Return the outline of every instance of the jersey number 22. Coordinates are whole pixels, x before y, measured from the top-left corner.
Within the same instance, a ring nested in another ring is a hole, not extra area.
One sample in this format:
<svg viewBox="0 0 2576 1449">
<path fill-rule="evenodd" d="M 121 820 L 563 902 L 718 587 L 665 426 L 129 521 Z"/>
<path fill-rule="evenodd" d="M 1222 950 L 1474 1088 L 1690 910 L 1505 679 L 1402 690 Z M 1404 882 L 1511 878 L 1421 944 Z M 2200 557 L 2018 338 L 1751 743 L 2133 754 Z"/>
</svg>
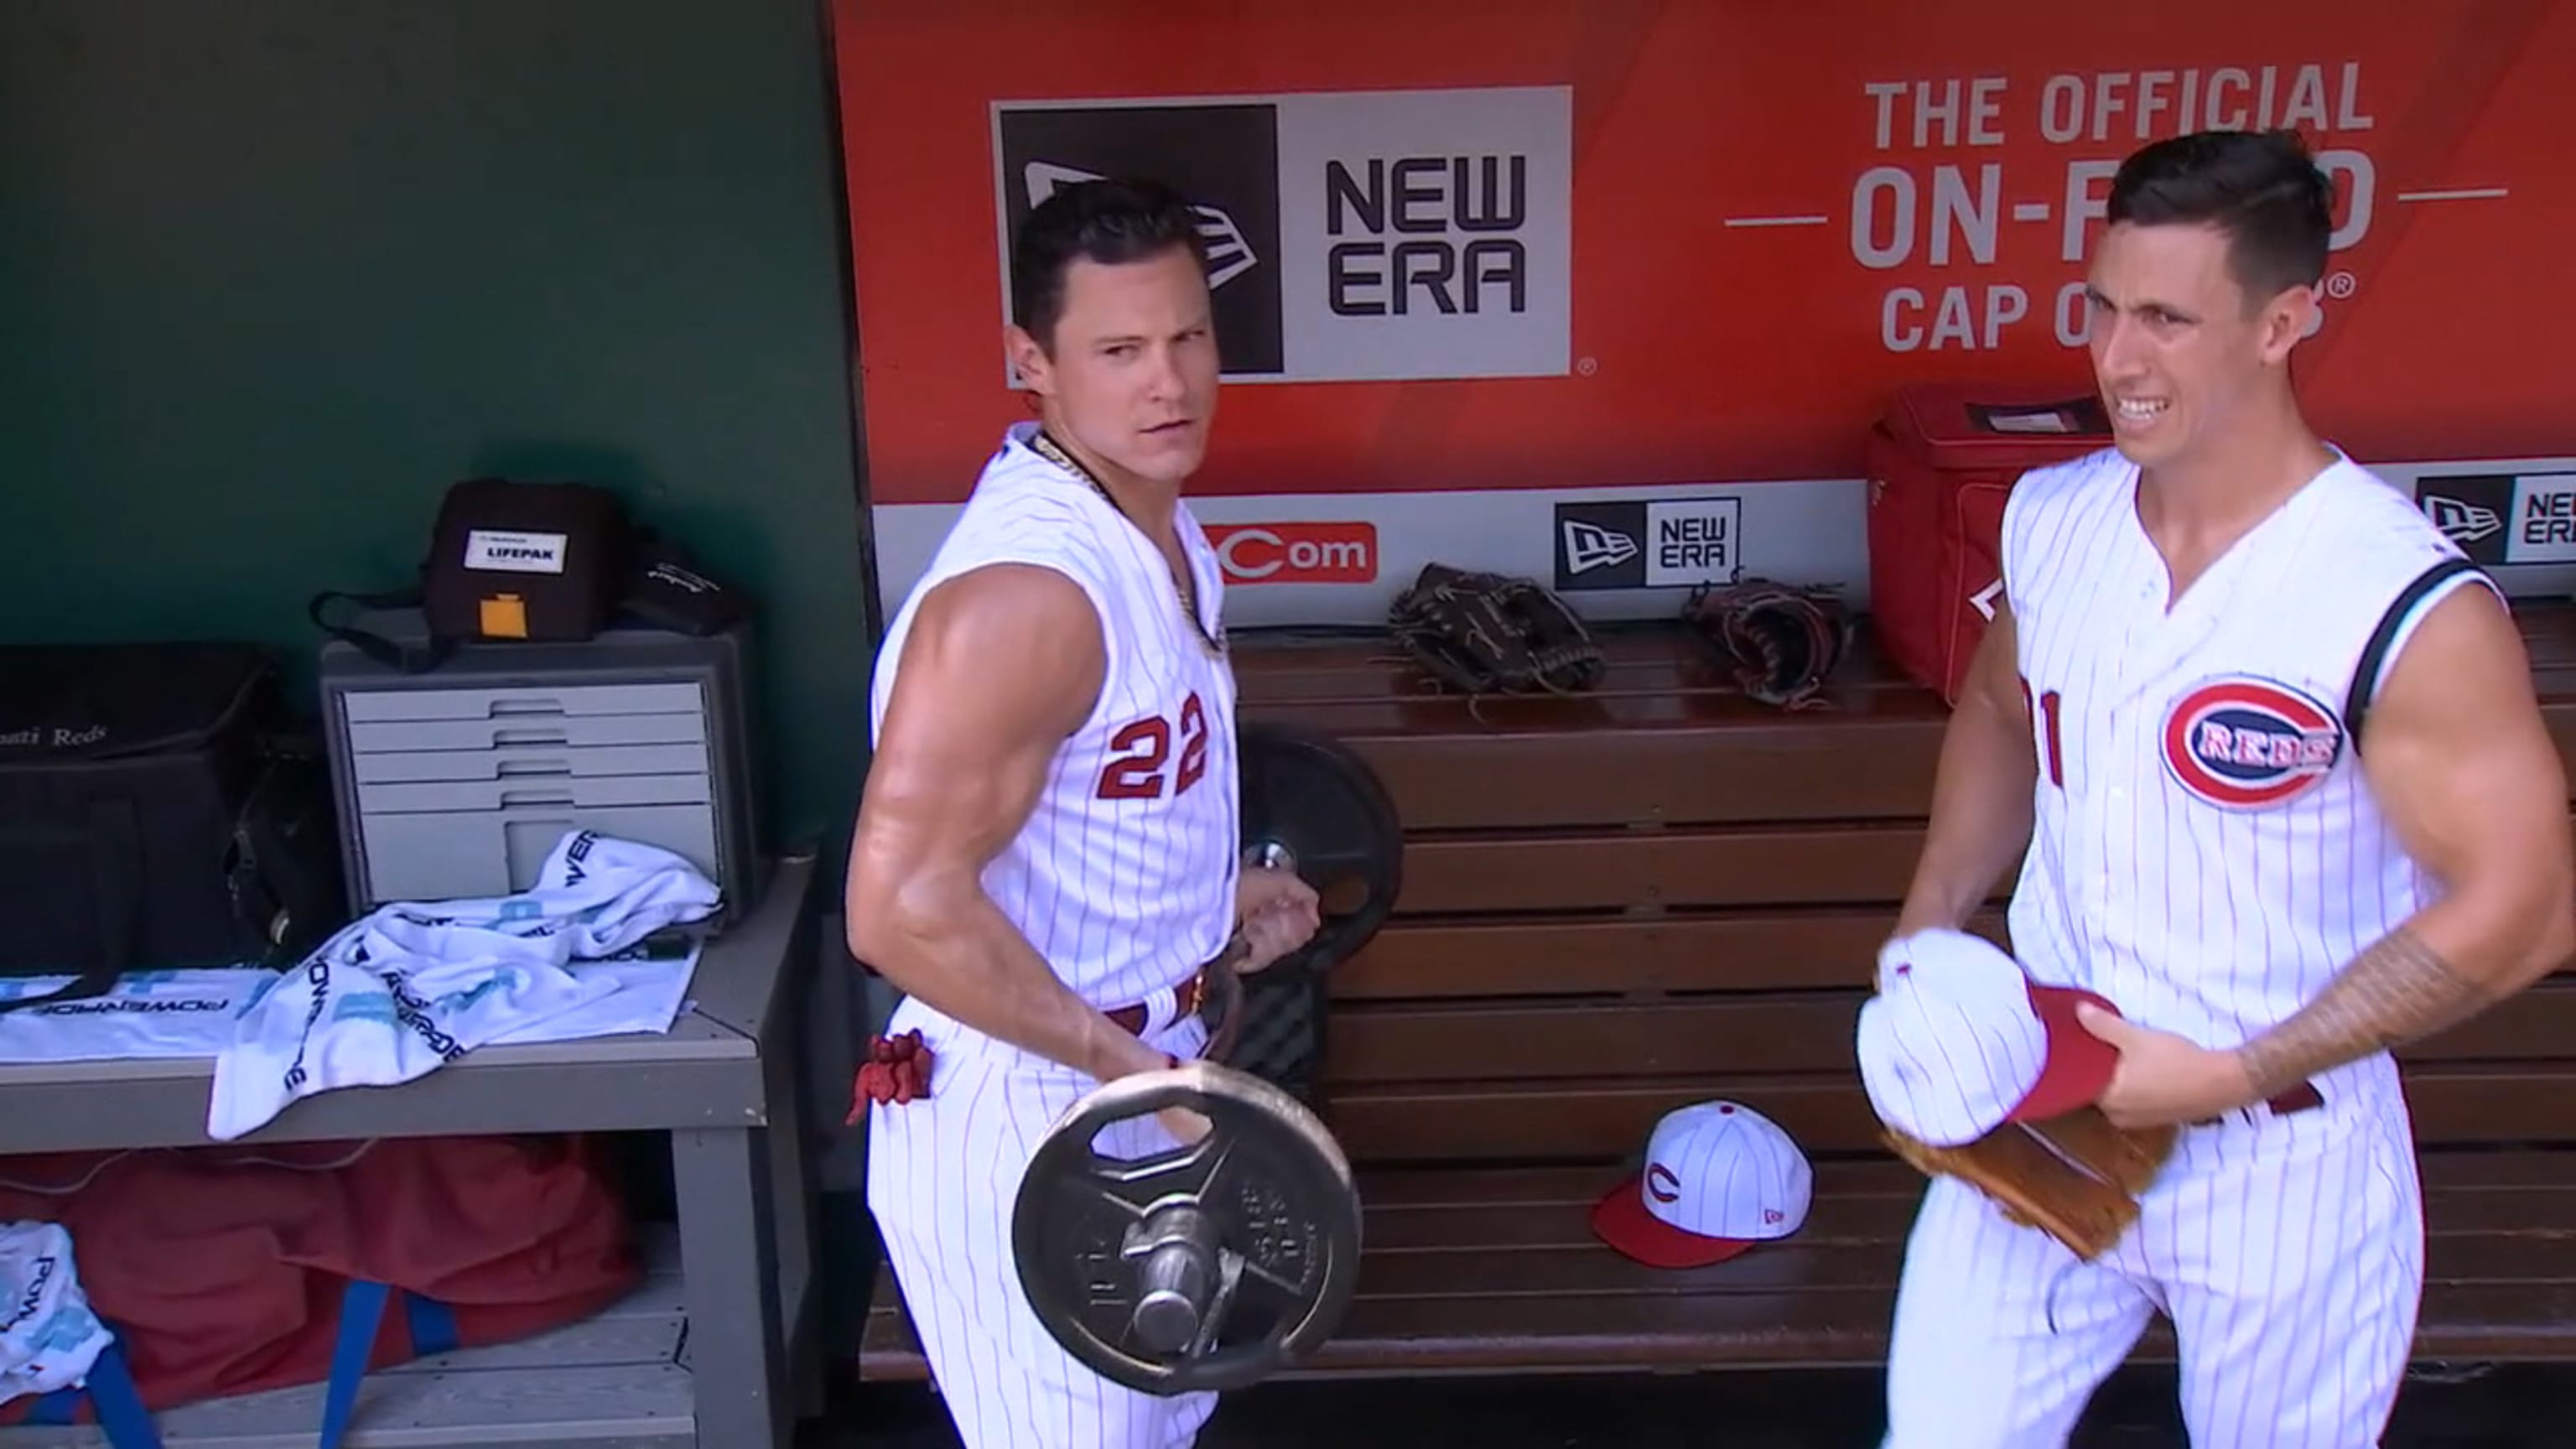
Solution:
<svg viewBox="0 0 2576 1449">
<path fill-rule="evenodd" d="M 1165 793 L 1165 766 L 1169 764 L 1174 728 L 1160 715 L 1147 715 L 1120 727 L 1109 740 L 1111 750 L 1118 751 L 1103 768 L 1096 791 L 1098 799 L 1156 799 Z M 1186 697 L 1178 712 L 1178 731 L 1183 742 L 1171 792 L 1175 797 L 1193 787 L 1206 772 L 1207 730 L 1204 706 L 1195 691 Z"/>
</svg>

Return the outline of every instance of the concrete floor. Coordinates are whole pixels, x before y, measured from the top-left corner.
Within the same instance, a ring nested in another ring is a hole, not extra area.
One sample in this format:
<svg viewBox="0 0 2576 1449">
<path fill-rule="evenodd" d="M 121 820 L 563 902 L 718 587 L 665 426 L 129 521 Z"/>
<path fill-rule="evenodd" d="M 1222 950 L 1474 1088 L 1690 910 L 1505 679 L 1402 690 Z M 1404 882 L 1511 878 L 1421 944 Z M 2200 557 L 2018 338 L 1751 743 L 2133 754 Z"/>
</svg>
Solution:
<svg viewBox="0 0 2576 1449">
<path fill-rule="evenodd" d="M 1696 1378 L 1628 1377 L 1271 1385 L 1228 1398 L 1197 1449 L 1372 1449 L 1400 1445 L 1526 1446 L 1530 1449 L 1846 1449 L 1874 1449 L 1882 1426 L 1876 1375 L 1818 1371 L 1716 1375 Z M 2462 1384 L 2429 1378 L 2408 1386 L 2383 1449 L 2561 1449 L 2576 1441 L 2576 1369 L 2507 1366 Z M 913 1387 L 871 1387 L 848 1390 L 811 1440 L 814 1449 L 950 1449 L 958 1442 L 929 1394 Z M 2070 1449 L 2185 1449 L 2170 1369 L 2141 1369 L 2119 1373 L 2097 1397 Z"/>
</svg>

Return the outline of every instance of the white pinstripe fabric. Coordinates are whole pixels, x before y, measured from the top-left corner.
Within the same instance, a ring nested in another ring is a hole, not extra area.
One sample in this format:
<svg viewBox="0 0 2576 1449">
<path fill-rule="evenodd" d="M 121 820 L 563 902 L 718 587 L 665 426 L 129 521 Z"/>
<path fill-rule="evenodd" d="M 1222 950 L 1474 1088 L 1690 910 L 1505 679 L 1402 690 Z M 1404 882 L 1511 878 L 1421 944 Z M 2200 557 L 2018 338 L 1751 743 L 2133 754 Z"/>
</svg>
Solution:
<svg viewBox="0 0 2576 1449">
<path fill-rule="evenodd" d="M 2400 491 L 2340 459 L 2218 560 L 2169 610 L 2167 571 L 2135 514 L 2136 468 L 2108 451 L 2025 476 L 2007 504 L 2002 554 L 2038 761 L 2034 837 L 2011 900 L 2010 937 L 2035 978 L 2099 991 L 2133 1020 L 2219 1049 L 2233 1046 L 2298 1011 L 2359 951 L 2432 899 L 2434 888 L 2377 811 L 2339 716 L 2366 639 L 2407 584 L 2455 550 Z M 1909 1246 L 1890 1371 L 1891 1446 L 2059 1445 L 2081 1404 L 2159 1308 L 2174 1318 L 2184 1354 L 2183 1409 L 2196 1448 L 2324 1449 L 2377 1443 L 2403 1371 L 2422 1285 L 2423 1219 L 2408 1116 L 2392 1059 L 2381 1053 L 2319 1077 L 2325 1108 L 2277 1119 L 2264 1110 L 2188 1131 L 2135 1228 L 2103 1263 L 2080 1266 L 2041 1233 L 2007 1223 L 1969 1189 L 1934 1183 Z M 2213 680 L 2237 680 L 2233 715 L 2186 705 Z"/>
<path fill-rule="evenodd" d="M 1932 1181 L 1907 1246 L 1891 1344 L 1886 1449 L 2062 1449 L 2085 1404 L 2160 1311 L 2176 1323 L 2181 1359 L 2181 1406 L 2192 1449 L 2361 1449 L 2378 1443 L 2406 1364 L 2421 1293 L 2424 1227 L 2416 1166 L 2403 1110 L 2361 1099 L 2281 1119 L 2262 1112 L 2185 1132 L 2173 1165 L 2142 1200 L 2140 1221 L 2104 1259 L 2082 1264 L 2047 1234 L 2007 1221 L 1977 1190 L 1949 1177 Z"/>
<path fill-rule="evenodd" d="M 1008 562 L 1055 568 L 1085 590 L 1102 623 L 1108 663 L 1098 703 L 1083 725 L 1064 741 L 1029 823 L 985 872 L 984 886 L 998 906 L 1075 990 L 1099 1006 L 1123 1006 L 1185 981 L 1230 937 L 1240 849 L 1234 679 L 1227 659 L 1211 657 L 1183 615 L 1168 567 L 1152 544 L 1092 489 L 1027 448 L 1025 423 L 1006 436 L 946 539 L 887 630 L 872 686 L 872 731 L 880 730 L 918 603 L 936 585 L 980 566 Z M 1213 550 L 1184 501 L 1176 515 L 1203 615 L 1212 630 L 1221 624 L 1223 579 Z"/>
<path fill-rule="evenodd" d="M 1010 1234 L 1011 1216 L 1027 1162 L 1052 1124 L 1096 1082 L 952 1025 L 925 1036 L 936 1055 L 932 1094 L 905 1105 L 873 1105 L 868 1120 L 867 1193 L 906 1307 L 931 1366 L 934 1381 L 966 1449 L 1186 1449 L 1213 1411 L 1217 1394 L 1157 1397 L 1110 1383 L 1073 1358 L 1041 1327 L 1018 1281 Z M 1117 1123 L 1095 1141 L 1102 1155 L 1132 1160 L 1177 1145 L 1154 1118 Z M 1188 1059 L 1204 1047 L 1205 1030 L 1195 1017 L 1173 1021 L 1167 1004 L 1145 1034 L 1149 1044 Z"/>
<path fill-rule="evenodd" d="M 1005 437 L 948 537 L 888 630 L 872 691 L 872 730 L 881 728 L 919 601 L 937 584 L 983 565 L 1011 561 L 1055 568 L 1084 589 L 1100 619 L 1107 660 L 1098 706 L 1060 748 L 1030 820 L 982 876 L 994 904 L 1078 995 L 1104 1009 L 1144 1003 L 1150 1043 L 1187 1058 L 1205 1045 L 1196 1019 L 1174 1020 L 1177 992 L 1230 937 L 1240 848 L 1234 681 L 1227 659 L 1211 656 L 1187 620 L 1162 555 L 1099 494 L 1028 449 L 1025 423 Z M 984 1035 L 910 998 L 896 1008 L 888 1032 L 920 1031 L 934 1058 L 928 1098 L 870 1108 L 866 1190 L 909 1314 L 967 1449 L 1169 1449 L 1190 1444 L 1215 1405 L 1213 1394 L 1164 1399 L 1116 1386 L 1070 1358 L 1039 1325 L 1017 1281 L 1008 1229 L 1013 1201 L 1030 1155 L 1054 1121 L 1097 1082 Z M 1208 628 L 1221 628 L 1222 576 L 1204 533 L 1184 504 L 1176 520 Z M 1175 1145 L 1151 1120 L 1114 1127 L 1098 1144 L 1110 1156 L 1139 1156 Z"/>
</svg>

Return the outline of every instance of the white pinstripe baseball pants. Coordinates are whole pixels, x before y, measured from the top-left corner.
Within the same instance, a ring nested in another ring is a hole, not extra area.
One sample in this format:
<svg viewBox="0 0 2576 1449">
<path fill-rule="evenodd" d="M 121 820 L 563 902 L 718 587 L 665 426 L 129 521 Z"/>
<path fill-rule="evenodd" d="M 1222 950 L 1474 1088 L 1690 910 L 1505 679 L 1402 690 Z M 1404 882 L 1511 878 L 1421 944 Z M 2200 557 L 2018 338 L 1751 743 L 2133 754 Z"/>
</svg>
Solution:
<svg viewBox="0 0 2576 1449">
<path fill-rule="evenodd" d="M 1216 1406 L 1214 1392 L 1160 1398 L 1106 1381 L 1063 1350 L 1038 1321 L 1017 1279 L 1009 1230 L 1014 1202 L 1030 1157 L 1055 1120 L 1098 1082 L 909 1006 L 886 1027 L 891 1035 L 919 1025 L 934 1056 L 930 1095 L 905 1104 L 871 1106 L 867 1142 L 867 1194 L 908 1312 L 965 1449 L 1188 1449 Z M 1169 993 L 1157 993 L 1147 1043 L 1188 1060 L 1204 1048 L 1205 1028 L 1195 1017 L 1170 1023 Z M 1113 1125 L 1098 1141 L 1104 1155 L 1139 1158 L 1178 1145 L 1154 1118 Z"/>
<path fill-rule="evenodd" d="M 2096 1388 L 2127 1356 L 2157 1311 L 2177 1325 L 2182 1412 L 2193 1449 L 2365 1449 L 2380 1442 L 2409 1358 L 2424 1278 L 2424 1211 L 2407 1110 L 2393 1092 L 2277 1119 L 2264 1112 L 2184 1131 L 2168 1169 L 2142 1201 L 2139 1222 L 2101 1260 L 2085 1265 L 2047 1234 L 2007 1221 L 1979 1191 L 1946 1176 L 1930 1183 L 1908 1245 L 1890 1347 L 1887 1449 L 2060 1449 Z"/>
</svg>

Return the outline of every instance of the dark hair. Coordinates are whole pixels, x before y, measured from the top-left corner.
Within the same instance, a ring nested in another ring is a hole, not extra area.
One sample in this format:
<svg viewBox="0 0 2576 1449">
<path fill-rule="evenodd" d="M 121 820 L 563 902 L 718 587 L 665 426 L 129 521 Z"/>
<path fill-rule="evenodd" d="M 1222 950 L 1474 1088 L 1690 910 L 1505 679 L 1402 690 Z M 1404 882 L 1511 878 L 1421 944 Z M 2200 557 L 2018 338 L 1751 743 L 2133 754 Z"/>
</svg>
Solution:
<svg viewBox="0 0 2576 1449">
<path fill-rule="evenodd" d="M 2313 284 L 2322 276 L 2328 256 L 2334 198 L 2333 180 L 2314 162 L 2295 131 L 2274 130 L 2262 132 L 2206 131 L 2159 141 L 2130 154 L 2115 173 L 2105 212 L 2110 224 L 2214 224 L 2229 238 L 2231 270 L 2250 300 L 2258 304 L 2287 288 Z"/>
<path fill-rule="evenodd" d="M 1018 325 L 1050 351 L 1063 303 L 1065 273 L 1077 258 L 1110 266 L 1149 258 L 1175 246 L 1186 247 L 1203 272 L 1208 264 L 1195 213 L 1189 201 L 1170 187 L 1146 178 L 1084 181 L 1058 189 L 1023 219 L 1014 242 L 1011 272 L 1013 316 Z"/>
</svg>

